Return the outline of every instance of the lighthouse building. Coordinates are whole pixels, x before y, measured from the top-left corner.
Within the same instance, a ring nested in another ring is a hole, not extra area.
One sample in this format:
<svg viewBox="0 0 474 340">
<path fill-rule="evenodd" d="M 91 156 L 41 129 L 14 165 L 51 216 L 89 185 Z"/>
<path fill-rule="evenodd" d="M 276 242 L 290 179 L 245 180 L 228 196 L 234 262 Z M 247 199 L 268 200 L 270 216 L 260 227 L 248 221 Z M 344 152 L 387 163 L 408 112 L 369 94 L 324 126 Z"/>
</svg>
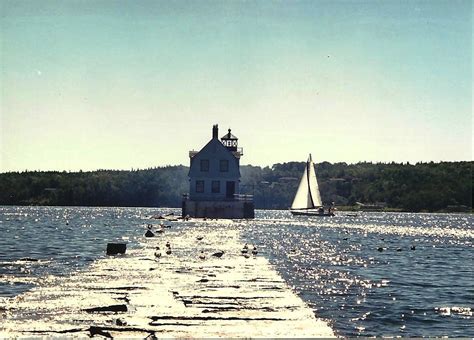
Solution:
<svg viewBox="0 0 474 340">
<path fill-rule="evenodd" d="M 218 134 L 218 125 L 214 125 L 212 131 L 212 138 L 199 152 L 193 151 L 189 151 L 190 162 L 189 179 L 190 185 L 189 194 L 183 195 L 182 214 L 184 218 L 187 215 L 191 217 L 226 218 L 254 218 L 254 207 L 251 195 L 240 195 L 240 158 L 243 154 L 242 148 L 238 148 L 238 138 L 233 135 L 230 129 L 219 141 Z"/>
</svg>

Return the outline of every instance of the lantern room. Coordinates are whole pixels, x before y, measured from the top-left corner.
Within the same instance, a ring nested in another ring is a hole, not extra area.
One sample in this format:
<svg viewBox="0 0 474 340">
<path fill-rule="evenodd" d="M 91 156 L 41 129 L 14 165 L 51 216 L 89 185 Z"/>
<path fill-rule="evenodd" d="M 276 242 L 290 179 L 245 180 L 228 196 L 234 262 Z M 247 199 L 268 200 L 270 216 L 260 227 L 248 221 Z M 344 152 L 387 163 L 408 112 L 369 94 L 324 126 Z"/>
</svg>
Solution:
<svg viewBox="0 0 474 340">
<path fill-rule="evenodd" d="M 231 130 L 229 127 L 228 131 L 229 132 L 222 137 L 221 136 L 221 141 L 222 143 L 228 150 L 233 152 L 238 151 L 238 138 L 232 134 L 231 135 Z"/>
</svg>

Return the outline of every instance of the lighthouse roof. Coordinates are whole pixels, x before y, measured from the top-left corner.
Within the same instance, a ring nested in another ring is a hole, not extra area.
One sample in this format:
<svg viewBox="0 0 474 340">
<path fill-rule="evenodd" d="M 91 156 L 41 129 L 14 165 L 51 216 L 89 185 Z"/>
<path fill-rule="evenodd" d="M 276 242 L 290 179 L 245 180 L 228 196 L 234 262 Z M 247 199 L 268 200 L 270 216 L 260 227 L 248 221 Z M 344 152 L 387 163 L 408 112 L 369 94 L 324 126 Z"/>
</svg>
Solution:
<svg viewBox="0 0 474 340">
<path fill-rule="evenodd" d="M 237 140 L 238 138 L 234 135 L 231 133 L 231 129 L 229 127 L 228 132 L 228 133 L 221 137 L 221 139 L 230 140 Z"/>
</svg>

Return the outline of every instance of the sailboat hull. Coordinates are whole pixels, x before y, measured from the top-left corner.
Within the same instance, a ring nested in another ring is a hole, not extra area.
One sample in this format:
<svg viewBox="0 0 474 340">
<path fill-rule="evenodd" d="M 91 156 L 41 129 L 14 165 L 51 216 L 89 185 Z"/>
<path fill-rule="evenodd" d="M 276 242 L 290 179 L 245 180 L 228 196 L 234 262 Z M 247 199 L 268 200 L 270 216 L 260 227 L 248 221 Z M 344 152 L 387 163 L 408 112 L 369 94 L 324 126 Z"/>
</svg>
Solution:
<svg viewBox="0 0 474 340">
<path fill-rule="evenodd" d="M 330 217 L 334 216 L 334 213 L 320 213 L 319 211 L 315 210 L 290 210 L 291 214 L 295 216 L 307 216 L 326 217 Z"/>
</svg>

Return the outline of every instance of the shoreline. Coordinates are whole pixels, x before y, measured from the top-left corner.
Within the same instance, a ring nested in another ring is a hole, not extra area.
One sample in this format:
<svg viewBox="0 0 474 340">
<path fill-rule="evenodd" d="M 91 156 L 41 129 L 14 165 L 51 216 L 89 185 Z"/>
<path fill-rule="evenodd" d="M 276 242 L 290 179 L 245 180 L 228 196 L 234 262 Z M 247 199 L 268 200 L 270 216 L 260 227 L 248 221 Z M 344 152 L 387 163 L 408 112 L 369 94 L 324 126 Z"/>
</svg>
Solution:
<svg viewBox="0 0 474 340">
<path fill-rule="evenodd" d="M 396 208 L 388 208 L 377 210 L 367 210 L 357 209 L 350 206 L 336 206 L 336 213 L 338 212 L 347 213 L 345 212 L 356 213 L 398 213 L 421 214 L 466 214 L 470 215 L 474 214 L 474 210 L 466 211 L 448 211 L 444 210 L 434 211 L 429 211 L 425 210 L 421 211 L 412 211 L 404 210 Z M 158 209 L 181 210 L 180 207 L 152 206 L 120 206 L 90 205 L 39 205 L 23 204 L 25 205 L 14 204 L 10 205 L 4 204 L 0 206 L 1 207 L 42 207 L 75 208 L 127 208 L 150 209 Z M 255 211 L 289 211 L 289 208 L 275 209 L 269 209 L 255 208 Z M 178 214 L 174 217 L 181 218 L 181 214 Z"/>
</svg>

